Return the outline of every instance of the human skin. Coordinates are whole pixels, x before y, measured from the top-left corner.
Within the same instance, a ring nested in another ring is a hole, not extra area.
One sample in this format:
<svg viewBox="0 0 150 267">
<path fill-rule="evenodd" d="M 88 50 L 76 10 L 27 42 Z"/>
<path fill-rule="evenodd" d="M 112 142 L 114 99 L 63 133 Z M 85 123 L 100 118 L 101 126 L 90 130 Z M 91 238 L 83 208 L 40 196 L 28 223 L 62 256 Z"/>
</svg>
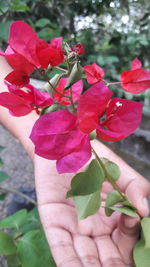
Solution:
<svg viewBox="0 0 150 267">
<path fill-rule="evenodd" d="M 62 267 L 78 267 L 82 266 L 107 267 L 123 267 L 132 262 L 132 249 L 139 236 L 139 218 L 132 218 L 125 215 L 121 215 L 116 212 L 110 217 L 105 217 L 103 208 L 100 209 L 96 215 L 91 216 L 84 220 L 78 221 L 76 212 L 72 199 L 65 199 L 66 192 L 69 190 L 72 174 L 58 174 L 55 167 L 55 161 L 49 161 L 34 154 L 34 147 L 29 137 L 33 126 L 38 117 L 37 113 L 33 112 L 23 117 L 14 117 L 10 115 L 7 109 L 0 107 L 0 121 L 21 143 L 33 161 L 35 169 L 35 180 L 39 211 L 42 224 L 44 228 L 47 239 L 56 262 L 57 266 Z M 92 144 L 99 156 L 106 157 L 118 164 L 121 170 L 121 176 L 117 182 L 122 191 L 126 193 L 128 197 L 137 208 L 138 212 L 141 217 L 148 215 L 148 207 L 146 198 L 150 193 L 150 184 L 139 174 L 129 166 L 120 158 L 104 145 L 98 141 L 93 141 Z M 12 70 L 3 57 L 0 57 L 0 92 L 8 90 L 7 89 L 2 79 Z M 103 206 L 107 195 L 113 188 L 105 181 L 102 192 Z"/>
</svg>

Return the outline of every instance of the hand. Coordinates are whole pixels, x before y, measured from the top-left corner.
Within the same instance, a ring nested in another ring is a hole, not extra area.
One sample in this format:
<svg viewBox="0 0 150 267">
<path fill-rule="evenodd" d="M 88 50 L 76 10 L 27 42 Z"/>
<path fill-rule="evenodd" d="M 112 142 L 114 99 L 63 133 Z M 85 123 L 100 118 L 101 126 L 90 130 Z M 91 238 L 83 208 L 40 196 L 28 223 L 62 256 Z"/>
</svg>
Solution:
<svg viewBox="0 0 150 267">
<path fill-rule="evenodd" d="M 132 262 L 132 249 L 138 238 L 139 234 L 139 218 L 132 218 L 125 215 L 121 215 L 116 212 L 110 217 L 106 217 L 102 208 L 99 211 L 96 215 L 91 216 L 84 220 L 78 221 L 75 207 L 71 199 L 65 199 L 65 196 L 70 186 L 71 176 L 70 174 L 60 175 L 56 172 L 55 166 L 55 162 L 51 161 L 35 156 L 35 168 L 36 186 L 39 210 L 42 223 L 44 227 L 46 236 L 56 263 L 60 267 L 78 267 L 82 266 L 107 267 L 124 267 Z M 131 201 L 138 209 L 140 216 L 148 216 L 148 208 L 146 198 L 150 193 L 150 186 L 148 182 L 122 161 L 120 160 L 121 169 L 126 171 L 119 180 L 119 184 L 121 188 L 128 196 Z M 112 190 L 110 185 L 105 181 L 103 188 L 102 198 L 104 202 L 107 194 Z M 112 157 L 118 158 L 115 154 L 111 153 Z M 101 149 L 101 154 L 103 154 Z"/>
</svg>

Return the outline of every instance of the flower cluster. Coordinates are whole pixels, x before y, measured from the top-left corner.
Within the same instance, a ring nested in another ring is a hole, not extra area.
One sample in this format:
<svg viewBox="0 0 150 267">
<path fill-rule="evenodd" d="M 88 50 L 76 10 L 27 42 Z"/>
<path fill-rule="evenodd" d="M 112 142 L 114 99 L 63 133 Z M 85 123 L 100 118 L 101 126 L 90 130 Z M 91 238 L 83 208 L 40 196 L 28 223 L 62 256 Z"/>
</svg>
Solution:
<svg viewBox="0 0 150 267">
<path fill-rule="evenodd" d="M 102 140 L 107 141 L 119 141 L 133 133 L 140 123 L 143 103 L 122 99 L 117 97 L 113 97 L 113 93 L 108 87 L 108 83 L 103 78 L 105 74 L 104 70 L 95 63 L 82 67 L 80 65 L 78 57 L 85 52 L 81 43 L 71 47 L 67 44 L 63 45 L 63 40 L 61 37 L 52 39 L 49 43 L 39 39 L 39 38 L 31 27 L 22 21 L 16 21 L 11 25 L 7 48 L 5 52 L 0 52 L 1 56 L 4 56 L 12 68 L 12 72 L 5 77 L 5 83 L 8 87 L 8 92 L 4 92 L 0 94 L 0 105 L 6 107 L 13 116 L 23 116 L 35 109 L 38 114 L 42 109 L 47 107 L 46 114 L 42 115 L 36 122 L 31 133 L 30 137 L 35 146 L 35 153 L 42 157 L 52 160 L 56 160 L 57 169 L 59 173 L 69 173 L 76 172 L 91 158 L 91 150 L 90 135 L 94 130 L 97 136 Z M 140 67 L 141 63 L 137 58 L 132 61 L 132 69 L 122 73 L 120 77 L 120 84 L 124 90 L 134 93 L 141 93 L 150 87 L 150 72 Z M 29 84 L 32 71 L 36 71 L 47 82 L 49 87 L 48 92 L 43 92 L 38 90 Z M 87 82 L 92 86 L 82 94 L 84 74 L 85 72 Z M 54 68 L 58 68 L 63 72 L 50 79 L 48 75 Z M 59 105 L 57 111 L 52 111 L 55 104 Z M 52 108 L 48 113 L 48 106 L 52 106 Z M 61 63 L 65 69 L 58 67 Z"/>
</svg>

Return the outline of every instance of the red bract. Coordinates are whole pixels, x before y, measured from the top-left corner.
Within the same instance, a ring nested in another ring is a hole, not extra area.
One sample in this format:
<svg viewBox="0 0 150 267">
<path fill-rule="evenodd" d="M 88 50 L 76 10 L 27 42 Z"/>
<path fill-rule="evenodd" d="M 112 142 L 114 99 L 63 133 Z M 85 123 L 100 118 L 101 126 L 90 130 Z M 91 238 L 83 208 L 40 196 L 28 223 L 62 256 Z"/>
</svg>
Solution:
<svg viewBox="0 0 150 267">
<path fill-rule="evenodd" d="M 15 70 L 11 72 L 5 77 L 5 82 L 9 87 L 9 85 L 13 87 L 11 88 L 17 88 L 15 89 L 23 87 L 27 84 L 29 83 L 29 76 L 23 71 L 19 70 Z"/>
<path fill-rule="evenodd" d="M 56 165 L 59 173 L 72 173 L 77 171 L 90 159 L 91 155 L 91 148 L 90 143 L 89 136 L 78 129 L 77 122 L 77 117 L 66 110 L 62 110 L 43 115 L 37 120 L 32 130 L 30 137 L 33 142 L 35 146 L 35 153 L 44 158 L 52 160 L 57 160 Z"/>
<path fill-rule="evenodd" d="M 37 113 L 39 113 L 39 108 L 45 107 L 50 105 L 54 103 L 53 102 L 52 98 L 50 98 L 49 94 L 45 92 L 42 92 L 38 90 L 34 87 L 30 85 L 25 86 L 28 88 L 26 91 L 22 91 L 24 90 L 10 88 L 10 92 L 4 92 L 0 94 L 0 105 L 4 106 L 4 107 L 8 108 L 10 113 L 15 116 L 22 116 L 26 115 L 32 111 L 32 110 L 36 110 Z"/>
<path fill-rule="evenodd" d="M 34 66 L 30 63 L 29 62 L 25 57 L 21 55 L 16 53 L 12 50 L 10 46 L 8 46 L 5 52 L 0 51 L 0 55 L 5 56 L 6 59 L 9 65 L 15 70 L 21 70 L 28 74 L 32 72 L 34 70 Z"/>
<path fill-rule="evenodd" d="M 141 68 L 141 63 L 136 57 L 132 63 L 132 70 L 126 71 L 121 74 L 120 78 L 122 83 L 121 84 L 124 90 L 128 91 L 128 92 L 137 94 L 142 92 L 149 88 L 150 88 L 150 72 L 145 69 Z"/>
<path fill-rule="evenodd" d="M 84 48 L 82 44 L 79 43 L 75 46 L 71 47 L 72 51 L 78 54 L 79 55 L 85 54 L 84 53 Z"/>
<path fill-rule="evenodd" d="M 9 37 L 8 42 L 10 46 L 15 52 L 24 56 L 25 56 L 28 61 L 38 68 L 40 67 L 39 61 L 36 54 L 36 49 L 40 40 L 39 38 L 32 28 L 27 24 L 22 21 L 15 21 L 17 22 L 13 22 L 10 27 L 10 33 Z"/>
<path fill-rule="evenodd" d="M 34 68 L 38 68 L 42 67 L 46 69 L 50 63 L 53 67 L 63 62 L 64 60 L 64 53 L 62 45 L 62 39 L 61 37 L 51 40 L 50 44 L 49 44 L 44 41 L 39 39 L 39 38 L 32 28 L 27 24 L 22 21 L 16 21 L 11 24 L 9 37 L 8 42 L 10 46 L 15 52 L 16 53 L 26 58 L 26 59 L 30 64 L 34 65 Z"/>
<path fill-rule="evenodd" d="M 11 115 L 16 116 L 22 116 L 26 115 L 32 111 L 32 109 L 31 105 L 27 102 L 25 102 L 23 98 L 17 95 L 13 94 L 9 92 L 2 92 L 4 93 L 0 93 L 0 105 L 7 108 L 11 114 Z"/>
<path fill-rule="evenodd" d="M 81 97 L 79 101 L 78 108 L 78 113 L 80 129 L 85 133 L 89 133 L 95 129 L 96 129 L 97 134 L 102 140 L 107 141 L 118 141 L 124 138 L 134 132 L 139 125 L 141 120 L 142 108 L 143 104 L 132 101 L 127 100 L 118 98 L 114 98 L 110 101 L 112 94 L 110 90 L 101 82 L 88 89 Z"/>
<path fill-rule="evenodd" d="M 86 74 L 87 82 L 90 84 L 94 84 L 101 81 L 105 73 L 104 72 L 102 68 L 95 63 L 94 63 L 90 65 L 86 65 L 84 68 L 84 70 Z"/>
<path fill-rule="evenodd" d="M 70 89 L 63 91 L 67 82 L 70 79 L 66 78 L 62 78 L 59 83 L 56 89 L 59 93 L 63 94 L 64 96 L 64 97 L 56 92 L 54 94 L 54 99 L 62 105 L 69 105 L 71 104 L 70 99 L 66 98 L 65 96 L 70 96 L 71 94 Z M 71 86 L 72 90 L 72 96 L 73 102 L 76 102 L 79 98 L 82 92 L 83 88 L 83 83 L 81 80 L 75 83 Z"/>
</svg>

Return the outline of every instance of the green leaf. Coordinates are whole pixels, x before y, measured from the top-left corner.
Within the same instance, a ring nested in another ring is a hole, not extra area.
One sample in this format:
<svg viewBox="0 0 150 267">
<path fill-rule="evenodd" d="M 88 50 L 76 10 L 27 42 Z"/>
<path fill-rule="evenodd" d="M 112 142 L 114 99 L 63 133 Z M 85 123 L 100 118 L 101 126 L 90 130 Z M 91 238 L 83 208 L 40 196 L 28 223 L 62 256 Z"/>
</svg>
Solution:
<svg viewBox="0 0 150 267">
<path fill-rule="evenodd" d="M 100 190 L 105 177 L 104 174 L 102 167 L 99 164 L 96 159 L 93 159 L 90 163 L 87 169 L 83 172 L 79 173 L 76 175 L 74 177 L 71 182 L 71 190 L 67 192 L 67 197 L 73 196 L 88 195 L 97 191 Z"/>
<path fill-rule="evenodd" d="M 145 244 L 144 240 L 141 240 L 137 242 L 133 250 L 133 256 L 136 267 L 148 267 L 150 264 L 150 250 L 149 248 L 145 248 Z"/>
<path fill-rule="evenodd" d="M 107 197 L 106 201 L 106 205 L 105 212 L 107 216 L 110 216 L 114 211 L 111 209 L 109 207 L 114 205 L 123 199 L 122 197 L 117 190 L 113 190 L 115 191 L 110 192 Z"/>
<path fill-rule="evenodd" d="M 80 219 L 85 219 L 87 217 L 96 213 L 100 207 L 101 202 L 100 195 L 99 191 L 97 191 L 92 194 L 84 196 L 80 196 L 74 197 L 74 201 L 77 209 L 78 217 Z"/>
<path fill-rule="evenodd" d="M 6 194 L 0 194 L 0 201 L 3 201 L 5 198 Z"/>
<path fill-rule="evenodd" d="M 41 225 L 38 213 L 37 208 L 34 208 L 32 211 L 28 212 L 27 216 L 25 218 L 23 223 L 19 228 L 19 229 L 21 233 L 25 233 L 34 229 L 38 227 L 39 229 L 40 223 Z"/>
<path fill-rule="evenodd" d="M 4 146 L 0 146 L 0 152 L 4 149 L 6 148 Z"/>
<path fill-rule="evenodd" d="M 20 264 L 19 260 L 18 259 L 16 254 L 12 254 L 14 255 L 8 255 L 7 257 L 7 261 L 8 267 L 21 267 Z"/>
<path fill-rule="evenodd" d="M 7 179 L 11 177 L 5 172 L 3 171 L 0 171 L 0 182 L 2 182 Z"/>
<path fill-rule="evenodd" d="M 113 162 L 108 160 L 105 158 L 101 158 L 101 159 L 103 162 L 105 166 L 105 168 L 107 172 L 109 177 L 114 181 L 118 180 L 120 176 L 121 172 L 119 166 Z"/>
<path fill-rule="evenodd" d="M 40 27 L 41 28 L 47 25 L 49 25 L 50 21 L 49 23 L 49 19 L 45 18 L 42 18 L 38 20 L 35 25 L 36 27 Z"/>
<path fill-rule="evenodd" d="M 80 66 L 79 62 L 76 62 L 73 67 L 69 76 L 69 79 L 64 89 L 65 90 L 69 89 L 69 87 L 71 87 L 75 82 L 79 81 L 82 77 L 83 70 L 82 69 L 81 64 Z"/>
<path fill-rule="evenodd" d="M 56 267 L 56 266 L 50 252 L 49 247 L 45 238 L 44 234 L 42 230 L 32 230 L 24 235 L 21 239 L 19 239 L 17 246 L 17 254 L 21 264 L 24 267 L 30 267 L 28 266 L 37 267 L 42 267 L 40 266 L 49 267 Z"/>
<path fill-rule="evenodd" d="M 115 211 L 118 211 L 129 216 L 133 217 L 137 217 L 137 213 L 133 210 L 127 207 L 108 207 L 111 209 Z"/>
<path fill-rule="evenodd" d="M 50 79 L 50 84 L 49 83 L 47 82 L 44 87 L 45 90 L 46 88 L 46 92 L 47 90 L 52 97 L 54 93 L 54 90 L 53 89 L 54 87 L 56 90 L 56 88 L 60 80 L 64 74 L 65 73 L 61 73 L 59 74 L 55 74 L 55 76 L 54 76 Z M 51 84 L 53 87 L 53 88 L 51 86 L 49 85 Z"/>
<path fill-rule="evenodd" d="M 146 217 L 141 220 L 141 224 L 143 235 L 145 242 L 145 248 L 149 248 L 150 250 L 150 218 Z"/>
<path fill-rule="evenodd" d="M 9 32 L 10 24 L 13 22 L 9 20 L 8 20 L 5 22 L 0 23 L 0 30 L 1 28 L 0 33 L 0 39 L 3 39 L 1 40 L 7 42 Z"/>
<path fill-rule="evenodd" d="M 19 229 L 20 226 L 24 224 L 24 221 L 27 215 L 27 210 L 23 209 L 19 211 L 18 211 L 12 215 L 9 216 L 1 220 L 0 221 L 0 228 L 14 228 Z"/>
<path fill-rule="evenodd" d="M 0 232 L 0 254 L 9 255 L 14 254 L 16 252 L 16 248 L 12 239 L 8 234 L 4 232 Z"/>
<path fill-rule="evenodd" d="M 0 167 L 4 166 L 2 165 L 4 164 L 2 159 L 0 157 Z"/>
</svg>

